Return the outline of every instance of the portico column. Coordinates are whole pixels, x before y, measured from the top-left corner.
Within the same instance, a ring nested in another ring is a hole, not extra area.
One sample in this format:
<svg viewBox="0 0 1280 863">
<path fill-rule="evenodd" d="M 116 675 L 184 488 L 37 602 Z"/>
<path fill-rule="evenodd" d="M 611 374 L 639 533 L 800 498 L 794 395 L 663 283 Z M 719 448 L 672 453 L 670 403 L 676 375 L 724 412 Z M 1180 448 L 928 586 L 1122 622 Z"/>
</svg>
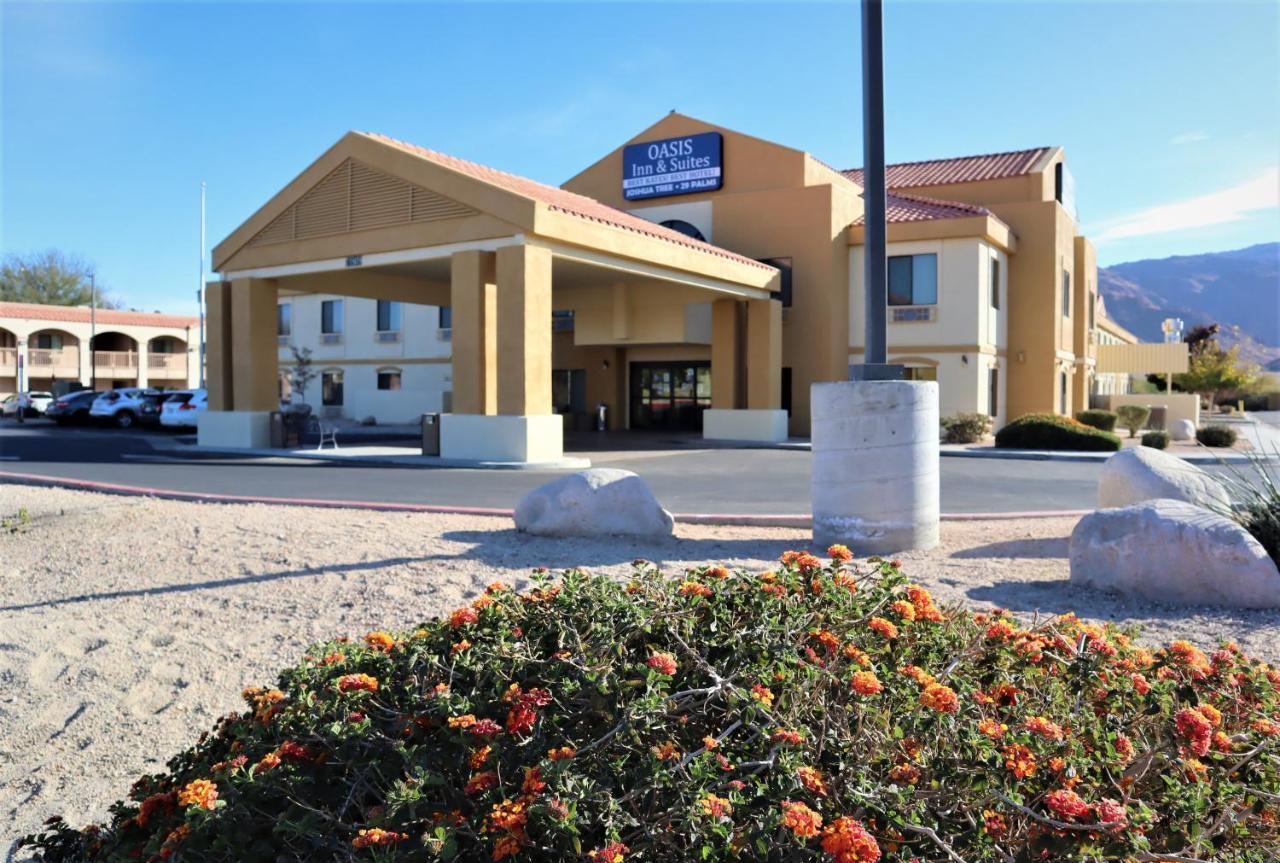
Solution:
<svg viewBox="0 0 1280 863">
<path fill-rule="evenodd" d="M 746 359 L 747 409 L 777 410 L 781 408 L 781 364 L 782 358 L 781 301 L 768 299 L 747 301 L 747 333 L 745 349 Z"/>
<path fill-rule="evenodd" d="M 276 334 L 277 285 L 273 279 L 237 279 L 208 292 L 209 409 L 199 419 L 198 439 L 201 445 L 240 448 L 262 448 L 269 444 L 269 413 L 278 408 L 278 348 Z"/>
<path fill-rule="evenodd" d="M 731 410 L 739 407 L 740 346 L 739 319 L 739 301 L 726 298 L 712 302 L 711 377 L 711 408 L 719 410 Z"/>
<path fill-rule="evenodd" d="M 452 254 L 451 261 L 452 352 L 453 413 L 491 415 L 497 413 L 497 312 L 494 253 L 471 250 Z"/>
<path fill-rule="evenodd" d="M 497 252 L 498 345 L 498 410 L 499 414 L 522 416 L 551 414 L 551 256 L 547 249 L 526 245 L 501 247 Z"/>
<path fill-rule="evenodd" d="M 143 340 L 137 342 L 138 346 L 137 369 L 137 386 L 146 388 L 149 384 L 149 342 Z"/>
<path fill-rule="evenodd" d="M 712 407 L 703 413 L 703 438 L 710 439 L 769 442 L 782 442 L 788 438 L 788 415 L 781 408 L 781 305 L 779 301 L 768 299 L 737 300 L 721 299 L 712 304 Z"/>
<path fill-rule="evenodd" d="M 209 411 L 229 411 L 233 409 L 233 385 L 232 376 L 230 282 L 208 282 L 205 292 L 205 308 L 206 342 L 205 346 L 207 403 Z"/>
</svg>

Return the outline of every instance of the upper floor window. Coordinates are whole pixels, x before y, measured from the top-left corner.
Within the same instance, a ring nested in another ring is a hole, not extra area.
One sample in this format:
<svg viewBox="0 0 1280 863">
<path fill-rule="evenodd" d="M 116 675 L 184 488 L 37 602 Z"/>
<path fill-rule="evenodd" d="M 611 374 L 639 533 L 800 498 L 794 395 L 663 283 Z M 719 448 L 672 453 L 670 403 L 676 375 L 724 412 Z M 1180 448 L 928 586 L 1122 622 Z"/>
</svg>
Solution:
<svg viewBox="0 0 1280 863">
<path fill-rule="evenodd" d="M 1096 325 L 1096 294 L 1091 291 L 1089 294 L 1088 317 L 1088 328 L 1093 329 Z"/>
<path fill-rule="evenodd" d="M 779 290 L 774 294 L 774 298 L 780 300 L 783 307 L 788 309 L 792 304 L 792 267 L 793 259 L 789 257 L 759 259 L 761 262 L 777 268 L 780 272 Z"/>
<path fill-rule="evenodd" d="M 277 308 L 277 336 L 291 336 L 292 312 L 292 307 L 291 303 L 280 303 Z"/>
<path fill-rule="evenodd" d="M 452 311 L 451 307 L 443 306 L 439 307 L 438 326 L 441 329 L 447 330 L 452 328 Z"/>
<path fill-rule="evenodd" d="M 998 258 L 993 257 L 990 259 L 989 278 L 990 306 L 994 309 L 1000 309 L 1000 262 Z"/>
<path fill-rule="evenodd" d="M 382 332 L 401 331 L 402 314 L 401 303 L 393 301 L 377 300 L 376 325 L 377 331 Z"/>
<path fill-rule="evenodd" d="M 888 260 L 888 305 L 933 305 L 937 303 L 937 254 L 920 254 L 918 255 L 890 256 Z"/>
<path fill-rule="evenodd" d="M 660 223 L 661 226 L 676 231 L 693 239 L 705 242 L 705 237 L 697 227 L 689 222 L 679 219 L 670 219 Z"/>
<path fill-rule="evenodd" d="M 1071 316 L 1071 277 L 1069 272 L 1064 269 L 1062 276 L 1062 313 L 1065 318 Z"/>
<path fill-rule="evenodd" d="M 343 300 L 326 300 L 321 302 L 321 334 L 341 334 L 343 330 Z"/>
</svg>

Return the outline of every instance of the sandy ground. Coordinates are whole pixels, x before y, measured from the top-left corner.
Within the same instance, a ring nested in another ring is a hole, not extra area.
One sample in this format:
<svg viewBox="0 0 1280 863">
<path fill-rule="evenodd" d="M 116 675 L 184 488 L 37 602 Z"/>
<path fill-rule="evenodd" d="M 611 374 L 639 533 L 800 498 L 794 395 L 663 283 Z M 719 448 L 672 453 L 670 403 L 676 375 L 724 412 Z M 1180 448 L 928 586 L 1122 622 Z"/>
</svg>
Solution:
<svg viewBox="0 0 1280 863">
<path fill-rule="evenodd" d="M 238 693 L 244 685 L 272 682 L 278 669 L 295 661 L 309 644 L 332 635 L 401 628 L 460 605 L 499 577 L 520 585 L 531 567 L 580 565 L 621 575 L 638 556 L 658 561 L 678 572 L 683 565 L 711 561 L 761 568 L 787 548 L 807 546 L 805 531 L 680 525 L 674 539 L 659 541 L 535 539 L 516 534 L 506 519 L 164 501 L 0 484 L 0 519 L 27 508 L 30 523 L 0 528 L 0 850 L 12 858 L 12 841 L 57 812 L 75 824 L 100 819 L 140 773 L 154 771 L 223 713 L 240 708 Z M 942 600 L 981 609 L 997 605 L 1030 614 L 1075 611 L 1086 617 L 1142 624 L 1153 644 L 1183 637 L 1208 648 L 1229 637 L 1258 657 L 1280 661 L 1280 615 L 1152 606 L 1068 586 L 1066 551 L 1073 518 L 944 523 L 942 548 L 904 555 L 907 572 Z"/>
</svg>

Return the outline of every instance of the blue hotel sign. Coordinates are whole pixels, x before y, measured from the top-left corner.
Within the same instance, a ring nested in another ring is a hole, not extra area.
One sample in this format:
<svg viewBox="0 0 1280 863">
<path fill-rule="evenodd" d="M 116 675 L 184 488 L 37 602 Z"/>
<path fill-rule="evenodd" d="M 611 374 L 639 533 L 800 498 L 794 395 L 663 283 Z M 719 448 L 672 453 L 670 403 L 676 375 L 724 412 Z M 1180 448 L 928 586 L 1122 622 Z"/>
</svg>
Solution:
<svg viewBox="0 0 1280 863">
<path fill-rule="evenodd" d="M 623 153 L 623 190 L 625 199 L 634 200 L 709 191 L 721 188 L 723 176 L 722 161 L 722 137 L 720 133 L 708 132 L 693 135 L 627 145 Z"/>
</svg>

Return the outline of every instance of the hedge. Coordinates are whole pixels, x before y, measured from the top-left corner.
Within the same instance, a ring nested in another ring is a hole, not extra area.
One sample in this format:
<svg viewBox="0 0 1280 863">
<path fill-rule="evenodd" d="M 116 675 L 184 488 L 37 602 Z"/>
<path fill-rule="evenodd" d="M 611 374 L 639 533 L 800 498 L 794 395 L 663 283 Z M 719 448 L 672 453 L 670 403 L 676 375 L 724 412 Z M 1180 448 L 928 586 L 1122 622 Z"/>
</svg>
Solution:
<svg viewBox="0 0 1280 863">
<path fill-rule="evenodd" d="M 1122 447 L 1121 440 L 1114 434 L 1091 427 L 1073 419 L 1053 414 L 1042 413 L 1023 415 L 999 430 L 995 437 L 995 446 L 1002 448 L 1061 450 L 1106 451 L 1116 451 Z"/>
<path fill-rule="evenodd" d="M 1007 613 L 974 614 L 937 606 L 926 590 L 908 582 L 895 561 L 853 562 L 847 549 L 835 545 L 828 561 L 789 551 L 774 570 L 757 574 L 704 565 L 673 579 L 641 560 L 629 583 L 570 570 L 558 582 L 540 573 L 525 594 L 494 584 L 472 604 L 411 631 L 337 639 L 315 647 L 272 688 L 245 689 L 246 710 L 226 717 L 160 773 L 141 778 L 104 824 L 77 830 L 57 819 L 24 843 L 44 861 L 229 860 L 672 861 L 1018 861 L 1215 859 L 1263 863 L 1280 843 L 1280 672 L 1226 644 L 1209 656 L 1185 641 L 1147 650 L 1127 632 L 1067 615 L 1028 624 Z"/>
<path fill-rule="evenodd" d="M 1148 431 L 1142 435 L 1141 442 L 1142 446 L 1163 450 L 1167 448 L 1170 441 L 1170 436 L 1168 432 L 1164 431 Z"/>
<path fill-rule="evenodd" d="M 1226 425 L 1220 424 L 1211 424 L 1197 429 L 1196 434 L 1197 441 L 1206 447 L 1227 448 L 1233 447 L 1239 437 L 1236 430 Z"/>
<path fill-rule="evenodd" d="M 1098 409 L 1090 409 L 1080 412 L 1075 416 L 1078 421 L 1088 426 L 1109 432 L 1114 431 L 1119 416 L 1113 411 Z"/>
</svg>

